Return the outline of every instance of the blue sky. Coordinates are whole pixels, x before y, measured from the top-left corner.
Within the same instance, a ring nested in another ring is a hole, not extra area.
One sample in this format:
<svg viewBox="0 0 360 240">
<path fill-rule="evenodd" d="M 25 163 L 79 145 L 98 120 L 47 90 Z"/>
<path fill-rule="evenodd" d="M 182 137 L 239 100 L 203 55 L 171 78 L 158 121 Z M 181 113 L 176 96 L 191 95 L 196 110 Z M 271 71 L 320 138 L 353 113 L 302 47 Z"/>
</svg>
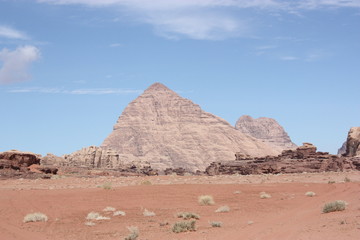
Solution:
<svg viewBox="0 0 360 240">
<path fill-rule="evenodd" d="M 303 1 L 257 0 L 252 1 L 238 0 L 40 0 L 0 0 L 0 87 L 1 131 L 0 151 L 16 149 L 44 154 L 48 152 L 60 155 L 72 152 L 88 145 L 99 145 L 111 131 L 114 124 L 126 105 L 154 82 L 160 82 L 201 106 L 205 110 L 223 118 L 233 125 L 241 115 L 275 118 L 285 129 L 295 143 L 312 142 L 322 151 L 336 152 L 345 139 L 350 126 L 359 126 L 360 112 L 360 0 L 307 0 Z"/>
</svg>

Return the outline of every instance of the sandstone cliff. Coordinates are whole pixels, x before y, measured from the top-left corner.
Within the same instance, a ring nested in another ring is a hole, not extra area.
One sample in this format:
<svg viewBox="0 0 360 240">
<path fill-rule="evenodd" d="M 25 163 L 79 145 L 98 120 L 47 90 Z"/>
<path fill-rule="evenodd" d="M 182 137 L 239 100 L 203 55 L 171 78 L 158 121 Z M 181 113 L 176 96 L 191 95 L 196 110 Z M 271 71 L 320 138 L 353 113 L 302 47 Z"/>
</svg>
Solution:
<svg viewBox="0 0 360 240">
<path fill-rule="evenodd" d="M 360 156 L 360 127 L 352 127 L 349 132 L 348 135 L 346 143 L 346 156 L 352 157 L 355 156 Z"/>
<path fill-rule="evenodd" d="M 193 171 L 198 170 L 204 170 L 211 162 L 219 160 L 228 160 L 232 159 L 235 152 L 242 152 L 249 155 L 256 156 L 275 155 L 281 152 L 281 147 L 274 147 L 260 141 L 237 130 L 224 120 L 216 116 L 202 110 L 198 105 L 187 99 L 183 98 L 162 84 L 156 83 L 151 86 L 140 96 L 129 104 L 123 112 L 115 125 L 112 133 L 106 138 L 101 146 L 105 148 L 110 148 L 117 151 L 121 160 L 128 161 L 132 160 L 137 161 L 148 161 L 154 169 L 178 168 L 182 167 Z"/>
<path fill-rule="evenodd" d="M 255 119 L 250 116 L 245 115 L 240 117 L 236 123 L 235 128 L 246 134 L 266 143 L 280 147 L 283 149 L 289 149 L 297 147 L 291 140 L 287 133 L 286 133 L 284 129 L 275 119 L 262 117 L 257 119 Z"/>
</svg>

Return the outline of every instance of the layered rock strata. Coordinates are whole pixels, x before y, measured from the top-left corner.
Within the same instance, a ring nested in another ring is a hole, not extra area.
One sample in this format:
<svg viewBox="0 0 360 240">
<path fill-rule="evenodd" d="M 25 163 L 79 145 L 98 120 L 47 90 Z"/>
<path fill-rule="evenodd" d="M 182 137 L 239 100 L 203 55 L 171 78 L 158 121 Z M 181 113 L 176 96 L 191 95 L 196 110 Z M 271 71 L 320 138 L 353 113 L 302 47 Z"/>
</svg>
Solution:
<svg viewBox="0 0 360 240">
<path fill-rule="evenodd" d="M 244 175 L 255 174 L 264 174 L 295 173 L 310 172 L 337 171 L 356 170 L 360 170 L 360 157 L 355 157 L 351 158 L 347 157 L 340 157 L 336 155 L 332 155 L 326 152 L 317 152 L 316 147 L 306 142 L 303 146 L 299 147 L 295 150 L 284 150 L 279 156 L 275 157 L 270 156 L 261 158 L 254 158 L 243 156 L 245 155 L 236 156 L 237 160 L 233 161 L 215 162 L 210 165 L 206 170 L 205 173 L 209 175 L 219 175 L 240 174 Z"/>
<path fill-rule="evenodd" d="M 236 123 L 235 128 L 242 132 L 255 138 L 266 143 L 273 145 L 278 146 L 284 149 L 289 149 L 296 148 L 296 145 L 292 142 L 290 138 L 284 129 L 275 119 L 263 117 L 255 119 L 247 115 L 243 115 L 245 116 L 240 117 Z"/>
<path fill-rule="evenodd" d="M 162 84 L 156 83 L 151 86 L 140 96 L 129 104 L 123 112 L 116 123 L 112 132 L 102 143 L 101 147 L 115 149 L 119 154 L 120 160 L 129 161 L 148 161 L 153 168 L 164 170 L 167 168 L 184 168 L 191 171 L 204 170 L 211 162 L 223 159 L 232 159 L 233 153 L 239 151 L 252 156 L 278 155 L 283 149 L 282 147 L 274 147 L 260 141 L 237 130 L 224 120 L 216 116 L 202 110 L 200 106 L 187 99 L 183 98 Z"/>
</svg>

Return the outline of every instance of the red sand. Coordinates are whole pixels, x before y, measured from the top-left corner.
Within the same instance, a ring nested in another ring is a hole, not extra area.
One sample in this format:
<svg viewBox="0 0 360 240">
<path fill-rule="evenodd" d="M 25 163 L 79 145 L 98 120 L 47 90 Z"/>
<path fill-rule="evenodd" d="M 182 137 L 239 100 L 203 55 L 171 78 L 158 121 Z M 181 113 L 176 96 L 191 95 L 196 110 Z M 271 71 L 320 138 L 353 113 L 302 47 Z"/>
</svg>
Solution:
<svg viewBox="0 0 360 240">
<path fill-rule="evenodd" d="M 322 239 L 331 240 L 360 239 L 360 171 L 349 173 L 330 173 L 308 174 L 241 176 L 218 176 L 214 177 L 198 176 L 180 177 L 176 176 L 115 178 L 111 177 L 81 178 L 69 177 L 60 179 L 40 180 L 2 180 L 0 188 L 0 240 L 25 239 L 83 240 L 100 239 L 124 239 L 129 233 L 127 226 L 138 226 L 140 233 L 138 240 L 201 239 L 215 240 L 224 239 L 234 240 L 241 239 L 292 239 Z M 196 222 L 197 232 L 173 233 L 171 229 L 173 224 L 180 220 L 175 215 L 183 210 L 199 214 L 201 219 Z M 322 208 L 325 203 L 333 200 L 343 200 L 349 203 L 345 211 L 322 214 Z M 47 222 L 23 223 L 24 215 L 34 212 L 42 212 L 50 218 Z M 92 221 L 97 225 L 85 226 L 87 213 L 95 211 L 112 218 L 108 220 Z M 197 201 L 199 195 L 212 195 L 216 203 L 212 206 L 200 206 Z M 107 205 L 126 212 L 126 216 L 116 216 L 102 211 Z M 216 208 L 224 205 L 230 206 L 230 213 L 215 213 Z M 145 217 L 142 213 L 145 208 L 156 213 L 155 217 Z M 219 228 L 211 228 L 209 221 L 221 221 L 223 225 Z M 259 192 L 271 193 L 271 199 L 260 199 Z M 105 183 L 111 183 L 111 190 L 106 190 L 101 187 Z M 315 197 L 304 196 L 308 190 L 316 193 Z M 346 176 L 351 182 L 344 182 Z M 146 181 L 150 181 L 152 185 L 146 185 Z M 336 181 L 332 185 L 328 181 Z M 239 194 L 233 193 L 240 190 Z"/>
</svg>

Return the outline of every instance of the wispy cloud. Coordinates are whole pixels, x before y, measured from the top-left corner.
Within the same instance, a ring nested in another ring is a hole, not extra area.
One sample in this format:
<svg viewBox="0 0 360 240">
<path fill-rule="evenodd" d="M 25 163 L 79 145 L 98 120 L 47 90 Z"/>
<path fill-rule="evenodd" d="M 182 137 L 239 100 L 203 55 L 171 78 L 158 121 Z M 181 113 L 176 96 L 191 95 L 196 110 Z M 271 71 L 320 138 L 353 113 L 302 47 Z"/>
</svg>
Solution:
<svg viewBox="0 0 360 240">
<path fill-rule="evenodd" d="M 241 9 L 249 10 L 254 9 L 256 14 L 261 11 L 265 11 L 272 14 L 279 15 L 282 13 L 295 14 L 302 17 L 302 11 L 307 10 L 314 10 L 329 7 L 360 7 L 360 0 L 306 0 L 302 1 L 284 0 L 178 0 L 74 0 L 38 0 L 39 3 L 45 3 L 63 5 L 75 4 L 93 7 L 110 8 L 121 10 L 125 10 L 127 14 L 137 21 L 152 25 L 156 33 L 166 38 L 175 39 L 182 37 L 201 40 L 216 40 L 225 39 L 231 37 L 248 37 L 252 33 L 248 31 L 253 27 L 251 21 L 247 20 Z"/>
<path fill-rule="evenodd" d="M 23 46 L 16 49 L 12 51 L 6 48 L 2 49 L 0 52 L 0 64 L 2 61 L 2 66 L 0 69 L 0 84 L 4 84 L 23 81 L 27 80 L 31 77 L 29 73 L 29 68 L 32 63 L 40 58 L 40 50 L 34 46 L 28 46 Z"/>
<path fill-rule="evenodd" d="M 13 93 L 34 93 L 55 94 L 62 94 L 83 95 L 97 95 L 116 94 L 139 94 L 143 92 L 143 90 L 122 89 L 120 88 L 104 88 L 82 89 L 77 89 L 69 90 L 61 88 L 50 88 L 36 87 L 33 87 L 29 88 L 21 88 L 11 89 L 6 92 Z"/>
<path fill-rule="evenodd" d="M 288 61 L 292 61 L 300 59 L 298 57 L 290 56 L 283 56 L 279 58 L 281 59 L 279 60 Z"/>
<path fill-rule="evenodd" d="M 113 43 L 108 46 L 114 48 L 124 46 L 120 43 Z"/>
<path fill-rule="evenodd" d="M 15 29 L 8 26 L 0 25 L 0 39 L 1 37 L 4 38 L 15 39 L 24 40 L 28 39 L 28 36 L 24 33 L 20 31 Z"/>
</svg>

